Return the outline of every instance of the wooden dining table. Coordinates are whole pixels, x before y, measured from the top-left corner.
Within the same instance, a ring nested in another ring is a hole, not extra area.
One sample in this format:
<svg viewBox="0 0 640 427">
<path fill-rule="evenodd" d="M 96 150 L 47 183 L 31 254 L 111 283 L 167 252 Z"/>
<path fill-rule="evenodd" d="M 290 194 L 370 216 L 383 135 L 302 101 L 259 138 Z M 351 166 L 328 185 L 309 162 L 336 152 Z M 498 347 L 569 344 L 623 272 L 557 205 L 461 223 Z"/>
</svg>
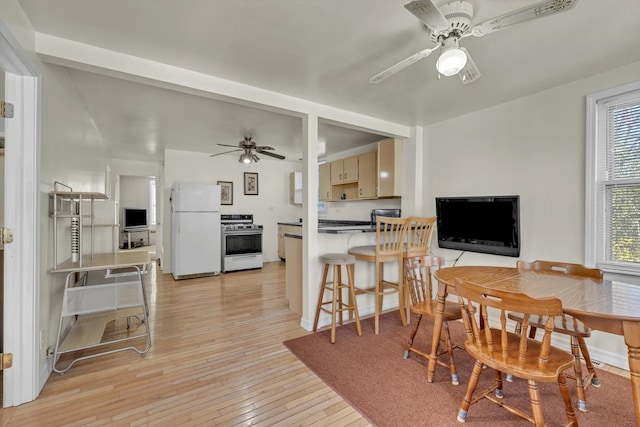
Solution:
<svg viewBox="0 0 640 427">
<path fill-rule="evenodd" d="M 449 292 L 455 293 L 456 280 L 460 279 L 497 289 L 524 293 L 534 298 L 555 297 L 562 301 L 564 312 L 579 319 L 592 329 L 623 336 L 628 349 L 628 357 L 633 399 L 635 411 L 636 425 L 640 426 L 640 285 L 615 281 L 568 275 L 554 272 L 520 271 L 516 268 L 483 266 L 461 266 L 444 268 L 435 271 L 435 277 L 438 281 L 438 299 L 430 357 L 427 370 L 427 380 L 432 383 L 437 363 L 437 349 L 439 342 L 445 300 Z"/>
</svg>

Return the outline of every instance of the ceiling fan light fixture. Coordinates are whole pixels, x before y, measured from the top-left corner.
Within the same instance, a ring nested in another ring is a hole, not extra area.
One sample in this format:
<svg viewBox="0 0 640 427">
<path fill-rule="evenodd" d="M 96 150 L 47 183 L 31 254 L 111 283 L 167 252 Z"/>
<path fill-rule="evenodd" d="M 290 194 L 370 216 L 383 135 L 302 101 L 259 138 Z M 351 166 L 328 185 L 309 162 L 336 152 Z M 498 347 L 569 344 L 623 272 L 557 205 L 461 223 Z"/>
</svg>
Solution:
<svg viewBox="0 0 640 427">
<path fill-rule="evenodd" d="M 249 164 L 253 161 L 251 160 L 253 160 L 251 155 L 250 152 L 246 151 L 240 156 L 239 161 L 240 163 Z"/>
<path fill-rule="evenodd" d="M 254 163 L 256 163 L 260 160 L 258 156 L 256 154 L 252 154 L 252 159 Z"/>
<path fill-rule="evenodd" d="M 438 73 L 445 76 L 453 76 L 463 69 L 467 62 L 467 55 L 459 46 L 457 37 L 449 37 L 443 41 L 443 51 L 437 61 L 436 66 Z"/>
</svg>

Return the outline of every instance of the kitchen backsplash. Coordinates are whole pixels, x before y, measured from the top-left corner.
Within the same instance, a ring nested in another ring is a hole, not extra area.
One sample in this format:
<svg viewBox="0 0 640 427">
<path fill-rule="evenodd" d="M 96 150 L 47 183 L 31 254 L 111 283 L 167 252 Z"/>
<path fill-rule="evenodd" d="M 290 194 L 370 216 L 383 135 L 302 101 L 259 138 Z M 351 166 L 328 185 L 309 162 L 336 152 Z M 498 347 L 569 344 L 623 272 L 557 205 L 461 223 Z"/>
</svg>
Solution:
<svg viewBox="0 0 640 427">
<path fill-rule="evenodd" d="M 370 201 L 364 200 L 360 201 L 338 202 L 326 202 L 327 208 L 325 217 L 329 219 L 358 220 L 363 221 L 369 221 L 372 208 L 373 209 L 392 209 L 401 208 L 401 199 L 379 199 Z"/>
</svg>

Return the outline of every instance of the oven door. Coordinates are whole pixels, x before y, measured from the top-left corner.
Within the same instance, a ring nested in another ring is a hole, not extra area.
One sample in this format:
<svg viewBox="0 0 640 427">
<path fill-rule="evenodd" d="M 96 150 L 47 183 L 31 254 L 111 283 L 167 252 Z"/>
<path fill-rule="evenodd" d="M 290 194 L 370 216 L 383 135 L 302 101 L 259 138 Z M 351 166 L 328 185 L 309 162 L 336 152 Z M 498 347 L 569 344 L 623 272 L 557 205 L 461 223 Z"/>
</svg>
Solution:
<svg viewBox="0 0 640 427">
<path fill-rule="evenodd" d="M 233 230 L 231 231 L 224 231 L 223 234 L 222 250 L 223 256 L 234 256 L 251 254 L 262 253 L 262 230 Z"/>
</svg>

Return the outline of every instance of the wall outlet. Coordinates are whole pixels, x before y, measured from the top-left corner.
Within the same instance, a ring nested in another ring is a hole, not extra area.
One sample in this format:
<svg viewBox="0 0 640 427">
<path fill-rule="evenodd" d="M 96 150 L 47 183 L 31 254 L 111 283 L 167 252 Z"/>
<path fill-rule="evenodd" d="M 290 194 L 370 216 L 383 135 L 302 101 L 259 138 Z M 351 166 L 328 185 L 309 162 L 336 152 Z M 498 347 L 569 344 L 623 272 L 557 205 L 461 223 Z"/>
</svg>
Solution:
<svg viewBox="0 0 640 427">
<path fill-rule="evenodd" d="M 53 356 L 54 352 L 54 348 L 50 346 L 50 347 L 47 348 L 46 353 L 46 358 L 49 358 Z"/>
</svg>

